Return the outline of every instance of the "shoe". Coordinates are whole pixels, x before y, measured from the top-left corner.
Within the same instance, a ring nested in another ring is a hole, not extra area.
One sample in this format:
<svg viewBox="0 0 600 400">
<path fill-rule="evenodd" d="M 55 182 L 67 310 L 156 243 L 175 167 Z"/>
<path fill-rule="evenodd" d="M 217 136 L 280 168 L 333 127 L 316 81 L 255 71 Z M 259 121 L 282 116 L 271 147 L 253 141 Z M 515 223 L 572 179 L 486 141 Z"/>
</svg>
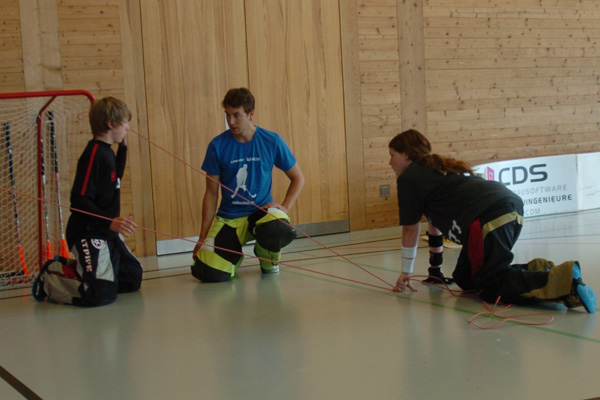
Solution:
<svg viewBox="0 0 600 400">
<path fill-rule="evenodd" d="M 573 268 L 573 284 L 572 295 L 576 297 L 581 303 L 588 313 L 595 313 L 597 304 L 597 299 L 595 294 L 593 290 L 582 282 L 582 276 L 580 267 L 578 263 L 579 262 L 575 262 Z"/>
<path fill-rule="evenodd" d="M 262 274 L 275 274 L 279 273 L 279 267 L 276 263 L 272 268 L 266 269 L 262 267 L 261 266 L 261 270 Z"/>
<path fill-rule="evenodd" d="M 34 280 L 32 286 L 32 295 L 34 299 L 38 302 L 42 302 L 47 296 L 47 294 L 44 290 L 43 288 L 44 284 L 43 273 L 42 271 Z"/>
</svg>

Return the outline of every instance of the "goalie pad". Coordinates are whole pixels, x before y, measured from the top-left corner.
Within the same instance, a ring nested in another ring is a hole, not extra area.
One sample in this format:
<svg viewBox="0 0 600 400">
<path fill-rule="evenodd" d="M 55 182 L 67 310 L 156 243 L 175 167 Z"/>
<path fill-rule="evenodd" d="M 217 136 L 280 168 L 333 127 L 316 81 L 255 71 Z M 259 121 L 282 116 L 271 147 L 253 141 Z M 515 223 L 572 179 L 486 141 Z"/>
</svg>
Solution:
<svg viewBox="0 0 600 400">
<path fill-rule="evenodd" d="M 278 252 L 284 247 L 290 244 L 296 237 L 296 231 L 289 225 L 290 221 L 286 213 L 279 209 L 270 207 L 267 214 L 264 210 L 258 210 L 248 217 L 249 226 L 249 230 L 256 239 L 257 243 L 264 249 L 271 252 Z"/>
<path fill-rule="evenodd" d="M 67 304 L 77 304 L 82 299 L 78 288 L 82 285 L 82 280 L 76 270 L 77 262 L 75 259 L 67 259 L 63 257 L 58 257 L 48 261 L 44 265 L 41 272 L 43 283 L 43 289 L 50 301 Z"/>
</svg>

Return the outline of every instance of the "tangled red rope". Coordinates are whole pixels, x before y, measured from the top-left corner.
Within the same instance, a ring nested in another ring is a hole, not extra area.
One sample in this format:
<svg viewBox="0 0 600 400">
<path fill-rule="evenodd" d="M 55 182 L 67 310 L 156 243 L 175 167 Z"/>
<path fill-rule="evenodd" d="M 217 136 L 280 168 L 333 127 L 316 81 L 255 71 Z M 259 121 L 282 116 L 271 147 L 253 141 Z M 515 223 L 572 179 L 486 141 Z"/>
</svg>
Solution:
<svg viewBox="0 0 600 400">
<path fill-rule="evenodd" d="M 498 305 L 500 302 L 500 296 L 496 301 L 493 306 L 489 306 L 486 302 L 481 303 L 486 310 L 476 314 L 469 319 L 468 322 L 479 329 L 488 330 L 497 328 L 508 322 L 512 322 L 523 325 L 529 325 L 540 326 L 549 324 L 553 322 L 554 318 L 552 315 L 545 313 L 538 313 L 514 315 L 500 315 L 501 313 L 511 309 L 513 305 L 509 304 L 497 310 Z M 497 319 L 498 322 L 489 326 L 483 326 L 475 322 L 476 319 L 483 316 L 485 316 Z M 538 317 L 543 317 L 548 319 L 538 322 L 529 321 L 525 318 L 535 318 Z"/>
<path fill-rule="evenodd" d="M 493 306 L 485 302 L 481 303 L 485 310 L 478 313 L 469 318 L 468 323 L 482 330 L 489 330 L 498 328 L 507 322 L 512 322 L 517 324 L 539 326 L 547 325 L 553 322 L 554 317 L 547 313 L 534 313 L 515 315 L 502 315 L 500 314 L 512 308 L 513 304 L 504 305 L 501 309 L 496 309 L 501 302 L 501 297 L 498 297 Z M 413 276 L 411 280 L 419 281 L 425 285 L 437 287 L 447 291 L 452 295 L 456 297 L 462 297 L 465 295 L 475 298 L 479 297 L 472 291 L 467 291 L 450 289 L 447 283 L 436 277 L 433 278 L 440 281 L 440 284 L 428 283 L 418 279 L 416 277 L 427 278 L 432 278 L 429 276 Z M 498 320 L 495 324 L 488 326 L 481 325 L 474 321 L 481 317 L 487 317 Z M 545 320 L 536 322 L 527 319 L 535 319 L 540 317 L 546 318 Z"/>
</svg>

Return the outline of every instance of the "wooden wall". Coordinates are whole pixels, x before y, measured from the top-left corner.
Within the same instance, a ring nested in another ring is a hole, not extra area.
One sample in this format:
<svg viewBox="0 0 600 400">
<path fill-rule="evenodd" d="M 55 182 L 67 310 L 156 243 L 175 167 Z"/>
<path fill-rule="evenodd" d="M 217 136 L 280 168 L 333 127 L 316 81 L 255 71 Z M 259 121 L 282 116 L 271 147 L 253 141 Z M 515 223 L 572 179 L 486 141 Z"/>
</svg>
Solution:
<svg viewBox="0 0 600 400">
<path fill-rule="evenodd" d="M 292 214 L 294 223 L 313 223 L 349 219 L 352 231 L 397 225 L 395 179 L 389 165 L 387 142 L 404 128 L 417 127 L 430 138 L 436 152 L 476 163 L 513 158 L 599 151 L 600 39 L 600 2 L 589 0 L 333 0 L 184 1 L 132 0 L 0 0 L 0 91 L 83 88 L 100 97 L 108 94 L 124 98 L 134 109 L 133 129 L 199 169 L 208 140 L 223 129 L 225 120 L 219 103 L 228 87 L 247 85 L 257 96 L 255 123 L 280 132 L 294 150 L 308 182 Z M 178 236 L 197 236 L 204 183 L 202 175 L 131 133 L 130 164 L 124 190 L 124 212 L 131 212 L 140 225 Z M 154 254 L 156 235 L 140 230 L 130 242 L 139 255 Z M 274 191 L 280 198 L 287 182 L 279 173 Z M 391 197 L 379 197 L 380 185 L 391 185 Z"/>
<path fill-rule="evenodd" d="M 257 101 L 254 122 L 264 128 L 278 132 L 288 143 L 307 179 L 307 183 L 291 214 L 293 223 L 300 224 L 348 219 L 345 148 L 338 5 L 336 0 L 293 1 L 283 0 L 248 1 L 234 0 L 220 2 L 179 0 L 168 3 L 156 0 L 144 2 L 142 25 L 160 28 L 144 30 L 144 60 L 148 99 L 148 118 L 150 138 L 164 148 L 182 158 L 185 163 L 174 161 L 172 155 L 156 149 L 151 149 L 156 226 L 158 230 L 182 237 L 198 236 L 200 228 L 202 200 L 206 177 L 199 171 L 209 141 L 226 128 L 221 102 L 228 88 L 246 86 L 254 93 Z M 283 173 L 276 172 L 273 188 L 274 197 L 279 201 L 283 200 L 289 181 Z"/>
<path fill-rule="evenodd" d="M 413 2 L 390 0 L 357 0 L 363 132 L 365 157 L 364 164 L 367 222 L 369 228 L 389 226 L 391 213 L 395 210 L 395 194 L 385 199 L 377 198 L 377 186 L 394 180 L 388 166 L 387 144 L 393 135 L 413 125 L 427 135 L 437 153 L 466 160 L 474 165 L 489 161 L 549 155 L 600 151 L 600 68 L 599 48 L 600 32 L 600 2 L 589 0 L 526 0 L 522 1 L 452 0 L 428 0 Z M 423 104 L 416 107 L 407 103 Z"/>
<path fill-rule="evenodd" d="M 144 81 L 141 67 L 142 54 L 139 46 L 140 36 L 139 8 L 137 4 L 122 0 L 93 1 L 73 0 L 63 0 L 56 2 L 56 20 L 52 20 L 41 5 L 53 3 L 39 0 L 39 15 L 50 20 L 58 34 L 58 48 L 45 49 L 43 58 L 58 59 L 59 69 L 52 69 L 60 72 L 62 85 L 61 89 L 87 89 L 98 99 L 108 95 L 124 99 L 133 111 L 133 118 L 129 125 L 134 130 L 147 136 L 147 125 Z M 143 173 L 150 167 L 147 143 L 131 132 L 128 136 L 129 149 L 128 167 L 122 183 L 121 215 L 132 215 L 138 225 L 150 229 L 154 228 L 153 204 L 150 175 Z M 131 249 L 138 254 L 154 253 L 155 236 L 152 231 L 140 229 L 127 242 Z M 33 9 L 21 12 L 21 21 L 27 21 L 28 15 L 37 13 L 34 5 L 37 1 L 20 2 L 22 7 L 31 2 Z M 50 86 L 45 80 L 42 86 L 44 90 L 58 88 L 54 85 Z M 52 67 L 44 66 L 45 71 Z M 28 84 L 27 90 L 32 90 Z"/>
<path fill-rule="evenodd" d="M 84 1 L 80 0 L 45 1 L 40 0 L 0 0 L 2 12 L 0 28 L 0 91 L 5 92 L 81 89 L 89 90 L 97 99 L 109 95 L 124 99 L 133 110 L 134 118 L 130 124 L 133 129 L 147 133 L 146 120 L 145 89 L 143 79 L 140 40 L 139 4 L 123 0 Z M 122 214 L 132 214 L 139 225 L 152 229 L 154 223 L 150 177 L 144 170 L 149 170 L 149 154 L 147 144 L 130 133 L 128 167 L 122 185 Z M 151 231 L 139 230 L 134 236 L 127 240 L 128 245 L 139 254 L 154 253 L 155 237 Z M 70 150 L 69 158 L 76 159 L 83 148 Z M 68 187 L 66 196 L 62 200 L 68 204 Z"/>
<path fill-rule="evenodd" d="M 144 73 L 146 80 L 149 134 L 150 139 L 163 149 L 151 145 L 152 168 L 148 172 L 152 177 L 152 185 L 155 208 L 154 212 L 157 230 L 180 237 L 198 236 L 200 228 L 201 208 L 205 184 L 205 179 L 200 170 L 206 148 L 211 138 L 225 129 L 225 121 L 220 101 L 229 87 L 248 86 L 247 59 L 243 0 L 211 1 L 196 1 L 178 0 L 167 2 L 159 0 L 148 0 L 143 2 L 142 25 L 153 29 L 143 29 Z M 172 239 L 163 235 L 158 235 L 157 240 Z M 174 159 L 173 154 L 182 160 Z"/>
<path fill-rule="evenodd" d="M 395 176 L 389 165 L 388 143 L 393 136 L 402 131 L 402 109 L 401 72 L 400 67 L 398 9 L 396 0 L 358 0 L 356 13 L 358 32 L 358 62 L 359 66 L 362 133 L 361 144 L 364 156 L 364 199 L 365 228 L 371 228 L 398 225 L 398 209 L 395 190 Z M 379 194 L 380 185 L 391 185 L 391 196 L 382 198 Z"/>
<path fill-rule="evenodd" d="M 600 124 L 600 106 L 598 102 L 600 91 L 600 2 L 591 0 L 535 0 L 486 2 L 451 0 L 425 1 L 424 15 L 427 76 L 428 132 L 438 151 L 477 163 L 493 160 L 596 151 L 600 150 L 598 131 Z"/>
<path fill-rule="evenodd" d="M 246 14 L 249 86 L 255 93 L 259 102 L 256 119 L 258 123 L 281 134 L 293 151 L 306 178 L 306 184 L 292 212 L 292 221 L 297 224 L 344 220 L 348 218 L 348 199 L 345 144 L 343 89 L 338 0 L 263 0 L 246 2 Z M 273 196 L 283 200 L 289 180 L 277 181 Z"/>
<path fill-rule="evenodd" d="M 1 90 L 4 92 L 15 92 L 24 90 L 24 63 L 19 12 L 19 0 L 0 0 L 0 6 L 2 9 L 2 19 L 0 27 L 0 37 L 1 41 L 0 52 L 0 76 Z"/>
</svg>

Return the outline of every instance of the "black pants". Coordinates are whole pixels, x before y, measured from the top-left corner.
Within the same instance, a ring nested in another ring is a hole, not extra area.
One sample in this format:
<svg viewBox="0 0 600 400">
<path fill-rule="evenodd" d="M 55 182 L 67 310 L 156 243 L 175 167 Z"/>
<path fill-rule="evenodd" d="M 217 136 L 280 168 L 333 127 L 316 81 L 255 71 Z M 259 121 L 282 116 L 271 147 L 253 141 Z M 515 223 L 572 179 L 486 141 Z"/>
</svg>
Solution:
<svg viewBox="0 0 600 400">
<path fill-rule="evenodd" d="M 567 262 L 555 267 L 553 263 L 542 258 L 535 259 L 526 264 L 511 264 L 514 257 L 512 249 L 521 232 L 523 217 L 522 205 L 506 203 L 496 207 L 484 213 L 472 223 L 469 230 L 467 243 L 463 244 L 453 276 L 457 284 L 464 290 L 475 290 L 481 298 L 488 302 L 494 302 L 500 297 L 502 302 L 513 304 L 529 304 L 540 301 L 560 301 L 569 297 L 571 291 L 573 262 Z"/>
<path fill-rule="evenodd" d="M 137 291 L 141 287 L 142 273 L 142 267 L 138 260 L 129 250 L 123 241 L 118 237 L 107 239 L 98 239 L 90 236 L 74 241 L 71 250 L 77 260 L 76 271 L 82 281 L 78 290 L 81 297 L 73 299 L 73 304 L 81 306 L 99 306 L 114 302 L 118 293 Z"/>
</svg>

